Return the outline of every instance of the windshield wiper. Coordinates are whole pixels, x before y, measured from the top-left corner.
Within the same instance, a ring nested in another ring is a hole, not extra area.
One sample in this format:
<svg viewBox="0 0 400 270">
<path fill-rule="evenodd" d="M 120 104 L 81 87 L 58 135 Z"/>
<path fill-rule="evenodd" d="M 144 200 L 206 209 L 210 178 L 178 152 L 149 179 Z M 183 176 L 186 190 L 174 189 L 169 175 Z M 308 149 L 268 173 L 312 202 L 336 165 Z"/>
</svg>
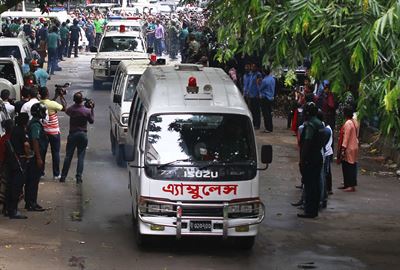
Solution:
<svg viewBox="0 0 400 270">
<path fill-rule="evenodd" d="M 231 161 L 228 160 L 224 161 L 213 161 L 199 168 L 199 170 L 203 170 L 209 168 L 209 167 L 220 166 L 225 166 L 229 165 L 232 166 L 237 165 L 241 166 L 248 165 L 252 166 L 251 165 L 255 166 L 256 164 L 256 162 L 252 160 L 242 161 Z"/>
<path fill-rule="evenodd" d="M 193 159 L 189 158 L 185 158 L 187 159 L 178 159 L 167 163 L 161 164 L 157 166 L 157 169 L 160 169 L 178 162 L 186 162 L 193 161 Z"/>
</svg>

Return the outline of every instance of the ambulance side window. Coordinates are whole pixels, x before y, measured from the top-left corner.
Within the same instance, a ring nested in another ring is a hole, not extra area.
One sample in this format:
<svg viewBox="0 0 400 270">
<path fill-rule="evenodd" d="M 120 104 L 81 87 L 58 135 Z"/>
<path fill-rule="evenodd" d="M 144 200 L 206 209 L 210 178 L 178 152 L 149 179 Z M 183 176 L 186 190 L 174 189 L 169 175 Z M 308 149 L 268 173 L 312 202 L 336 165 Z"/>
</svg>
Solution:
<svg viewBox="0 0 400 270">
<path fill-rule="evenodd" d="M 119 68 L 116 72 L 116 73 L 115 77 L 113 81 L 112 90 L 113 94 L 115 94 L 117 90 L 117 87 L 116 86 L 122 73 L 120 69 Z"/>
<path fill-rule="evenodd" d="M 140 137 L 139 147 L 142 149 L 141 147 L 143 147 L 143 143 L 145 139 L 146 124 L 145 126 L 145 124 L 147 116 L 147 113 L 144 109 L 144 114 L 142 120 L 142 125 Z"/>
<path fill-rule="evenodd" d="M 140 129 L 139 131 L 140 124 L 142 121 L 143 114 L 144 110 L 144 108 L 141 102 L 139 100 L 138 109 L 138 114 L 135 121 L 134 130 L 134 143 L 136 147 L 138 143 L 138 136 L 140 133 Z"/>
<path fill-rule="evenodd" d="M 133 137 L 134 120 L 135 105 L 137 94 L 137 92 L 135 92 L 132 103 L 131 104 L 130 112 L 129 115 L 128 124 L 130 131 L 130 132 Z"/>
<path fill-rule="evenodd" d="M 132 122 L 131 122 L 132 124 L 130 129 L 131 135 L 134 139 L 134 131 L 136 124 L 139 111 L 141 104 L 140 100 L 136 95 L 136 99 L 133 100 L 132 104 L 133 108 Z"/>
</svg>

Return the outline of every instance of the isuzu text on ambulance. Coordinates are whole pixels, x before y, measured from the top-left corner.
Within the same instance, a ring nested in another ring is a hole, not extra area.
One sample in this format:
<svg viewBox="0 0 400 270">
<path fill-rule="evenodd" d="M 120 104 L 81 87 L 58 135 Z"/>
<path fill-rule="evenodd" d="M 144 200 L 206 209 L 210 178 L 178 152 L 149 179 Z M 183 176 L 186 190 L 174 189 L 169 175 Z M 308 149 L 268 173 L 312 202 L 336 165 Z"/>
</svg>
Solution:
<svg viewBox="0 0 400 270">
<path fill-rule="evenodd" d="M 249 110 L 236 86 L 222 69 L 204 67 L 197 65 L 180 64 L 182 65 L 148 67 L 142 76 L 135 90 L 128 121 L 128 137 L 125 146 L 125 158 L 128 162 L 129 176 L 129 187 L 132 198 L 132 210 L 138 243 L 142 243 L 147 235 L 173 235 L 177 237 L 198 235 L 207 236 L 236 237 L 241 247 L 252 248 L 258 228 L 264 217 L 264 205 L 259 197 L 259 179 L 256 141 Z M 272 162 L 272 148 L 269 144 L 261 147 L 261 163 L 268 163 Z"/>
</svg>

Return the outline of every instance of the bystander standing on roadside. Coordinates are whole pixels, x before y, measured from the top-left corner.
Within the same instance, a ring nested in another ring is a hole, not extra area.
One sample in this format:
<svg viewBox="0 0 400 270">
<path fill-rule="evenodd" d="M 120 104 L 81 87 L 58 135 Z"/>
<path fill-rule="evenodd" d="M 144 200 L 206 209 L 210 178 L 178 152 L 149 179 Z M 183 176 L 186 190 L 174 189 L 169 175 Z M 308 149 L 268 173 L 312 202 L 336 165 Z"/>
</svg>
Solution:
<svg viewBox="0 0 400 270">
<path fill-rule="evenodd" d="M 59 123 L 57 112 L 65 110 L 66 106 L 66 102 L 62 94 L 58 93 L 55 93 L 55 96 L 53 100 L 49 100 L 49 92 L 47 87 L 42 87 L 40 90 L 41 101 L 40 102 L 46 106 L 48 114 L 48 119 L 43 121 L 43 128 L 45 133 L 47 137 L 47 140 L 42 153 L 42 159 L 45 160 L 46 155 L 48 147 L 48 144 L 50 144 L 52 159 L 52 168 L 54 180 L 58 180 L 61 178 L 60 169 L 60 151 L 61 143 Z M 55 101 L 59 96 L 61 104 Z M 43 168 L 44 171 L 44 165 Z"/>
<path fill-rule="evenodd" d="M 3 89 L 5 90 L 2 90 L 0 95 L 4 105 L 7 111 L 8 115 L 11 119 L 14 119 L 15 113 L 15 107 L 10 101 L 10 91 L 7 89 Z"/>
<path fill-rule="evenodd" d="M 252 114 L 253 120 L 253 125 L 256 130 L 260 129 L 261 118 L 260 113 L 259 87 L 258 83 L 261 78 L 261 74 L 258 70 L 258 68 L 257 64 L 253 63 L 251 66 L 251 70 L 249 79 L 248 90 L 249 107 Z"/>
<path fill-rule="evenodd" d="M 35 72 L 34 72 L 36 80 L 40 87 L 46 87 L 47 82 L 50 78 L 49 74 L 43 69 L 43 61 L 41 61 L 40 60 L 39 65 Z"/>
<path fill-rule="evenodd" d="M 275 93 L 275 85 L 276 83 L 274 78 L 271 74 L 271 70 L 269 66 L 265 70 L 266 75 L 263 79 L 259 88 L 260 96 L 260 105 L 263 116 L 264 121 L 265 133 L 269 133 L 273 131 L 272 109 Z"/>
<path fill-rule="evenodd" d="M 343 180 L 343 186 L 338 188 L 348 192 L 354 192 L 356 191 L 355 187 L 357 186 L 357 168 L 358 152 L 359 148 L 358 145 L 359 125 L 357 121 L 353 117 L 354 111 L 352 106 L 347 106 L 343 108 L 343 113 L 345 118 L 345 122 L 341 128 L 339 137 L 338 146 L 338 151 L 337 162 L 342 164 Z"/>
<path fill-rule="evenodd" d="M 44 161 L 41 154 L 44 150 L 47 139 L 43 129 L 42 122 L 46 117 L 46 111 L 47 109 L 45 105 L 38 102 L 38 103 L 32 105 L 31 109 L 31 113 L 32 117 L 28 125 L 28 135 L 30 144 L 33 152 L 33 156 L 30 160 L 28 164 L 27 171 L 27 175 L 25 189 L 25 208 L 29 211 L 44 211 L 45 209 L 37 203 L 38 196 L 39 182 L 43 171 Z"/>
<path fill-rule="evenodd" d="M 69 125 L 69 134 L 67 140 L 66 153 L 62 170 L 60 182 L 65 182 L 67 177 L 68 173 L 75 149 L 76 147 L 78 154 L 78 158 L 76 174 L 76 181 L 78 184 L 82 183 L 82 177 L 84 166 L 84 161 L 86 149 L 88 143 L 87 130 L 87 123 L 94 124 L 94 105 L 90 108 L 85 107 L 83 103 L 84 99 L 81 92 L 74 93 L 73 99 L 75 104 L 67 108 L 66 113 L 70 118 Z"/>
</svg>

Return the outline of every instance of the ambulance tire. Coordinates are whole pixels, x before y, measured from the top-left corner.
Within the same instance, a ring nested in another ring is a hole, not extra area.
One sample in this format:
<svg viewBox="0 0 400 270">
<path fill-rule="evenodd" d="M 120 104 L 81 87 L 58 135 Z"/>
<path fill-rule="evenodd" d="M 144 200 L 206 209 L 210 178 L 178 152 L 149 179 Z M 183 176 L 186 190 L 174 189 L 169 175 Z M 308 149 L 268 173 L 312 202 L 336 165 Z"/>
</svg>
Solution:
<svg viewBox="0 0 400 270">
<path fill-rule="evenodd" d="M 146 246 L 148 242 L 148 236 L 140 233 L 139 218 L 135 218 L 133 206 L 132 207 L 132 220 L 134 232 L 135 233 L 136 243 L 139 248 L 146 247 Z M 136 212 L 137 214 L 137 209 Z"/>
<path fill-rule="evenodd" d="M 117 144 L 116 140 L 115 142 L 115 150 L 116 162 L 119 167 L 121 167 L 125 168 L 127 164 L 124 158 L 124 145 L 122 144 Z"/>
<path fill-rule="evenodd" d="M 244 237 L 236 237 L 235 242 L 237 243 L 237 247 L 242 250 L 251 250 L 253 248 L 255 241 L 255 236 L 248 236 Z"/>
<path fill-rule="evenodd" d="M 96 90 L 102 89 L 102 81 L 93 79 L 93 89 Z"/>
<path fill-rule="evenodd" d="M 115 142 L 116 140 L 112 132 L 112 130 L 110 130 L 110 137 L 111 149 L 112 155 L 115 155 L 116 153 L 115 144 L 116 144 Z"/>
</svg>

